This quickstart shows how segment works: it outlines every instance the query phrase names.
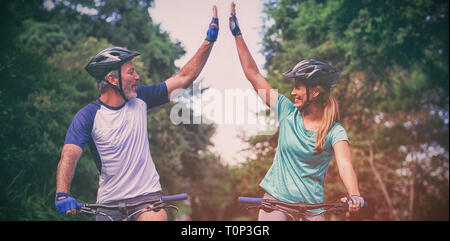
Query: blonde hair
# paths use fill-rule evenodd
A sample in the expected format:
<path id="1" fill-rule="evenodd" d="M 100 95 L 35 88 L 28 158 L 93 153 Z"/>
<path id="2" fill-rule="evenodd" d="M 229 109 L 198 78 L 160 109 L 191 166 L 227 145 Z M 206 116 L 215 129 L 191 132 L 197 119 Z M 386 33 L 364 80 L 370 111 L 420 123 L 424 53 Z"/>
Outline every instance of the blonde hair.
<path id="1" fill-rule="evenodd" d="M 340 117 L 339 112 L 339 108 L 338 103 L 334 96 L 330 93 L 324 93 L 322 97 L 319 101 L 324 105 L 324 111 L 322 120 L 316 134 L 316 145 L 314 149 L 320 153 L 324 151 L 324 146 L 327 135 L 334 123 L 339 121 Z"/>

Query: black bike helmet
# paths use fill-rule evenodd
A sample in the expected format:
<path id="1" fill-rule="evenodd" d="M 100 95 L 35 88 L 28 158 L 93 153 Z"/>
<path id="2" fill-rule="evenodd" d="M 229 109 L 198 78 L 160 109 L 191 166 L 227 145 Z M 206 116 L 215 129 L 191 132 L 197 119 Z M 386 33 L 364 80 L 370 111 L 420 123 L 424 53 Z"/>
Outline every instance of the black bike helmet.
<path id="1" fill-rule="evenodd" d="M 100 82 L 104 80 L 112 87 L 118 91 L 124 99 L 126 101 L 128 101 L 124 93 L 122 88 L 121 67 L 123 64 L 131 60 L 136 56 L 140 55 L 140 53 L 135 51 L 129 50 L 125 48 L 121 47 L 110 47 L 100 52 L 90 60 L 88 64 L 85 67 L 86 71 L 98 81 L 96 82 Z M 106 75 L 113 70 L 118 70 L 119 72 L 118 79 L 119 77 L 119 88 L 113 85 L 104 79 Z"/>
<path id="2" fill-rule="evenodd" d="M 310 100 L 309 95 L 309 88 L 311 87 L 320 85 L 324 88 L 326 92 L 331 92 L 333 86 L 336 82 L 340 73 L 330 65 L 323 62 L 312 59 L 307 60 L 303 60 L 296 64 L 292 69 L 288 71 L 283 74 L 284 76 L 289 78 L 293 78 L 297 81 L 304 83 L 306 87 L 307 95 L 307 100 L 306 104 L 303 109 L 307 106 L 312 102 L 316 101 L 322 94 L 321 92 L 315 99 Z"/>
<path id="3" fill-rule="evenodd" d="M 307 60 L 303 60 L 296 64 L 292 69 L 288 71 L 283 74 L 285 77 L 297 79 L 309 84 L 311 86 L 317 85 L 321 85 L 325 87 L 330 87 L 335 84 L 339 76 L 339 72 L 329 65 L 323 62 L 312 59 Z"/>

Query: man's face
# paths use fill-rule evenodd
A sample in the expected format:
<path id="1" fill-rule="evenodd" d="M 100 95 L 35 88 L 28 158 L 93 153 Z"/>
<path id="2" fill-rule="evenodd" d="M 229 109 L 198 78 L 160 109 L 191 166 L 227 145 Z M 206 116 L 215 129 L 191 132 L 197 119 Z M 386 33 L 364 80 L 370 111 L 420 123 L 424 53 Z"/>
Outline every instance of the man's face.
<path id="1" fill-rule="evenodd" d="M 130 61 L 122 65 L 121 71 L 122 73 L 121 78 L 122 76 L 122 88 L 128 100 L 129 99 L 136 98 L 137 96 L 137 92 L 138 82 L 140 78 L 140 77 L 136 71 L 134 64 Z"/>

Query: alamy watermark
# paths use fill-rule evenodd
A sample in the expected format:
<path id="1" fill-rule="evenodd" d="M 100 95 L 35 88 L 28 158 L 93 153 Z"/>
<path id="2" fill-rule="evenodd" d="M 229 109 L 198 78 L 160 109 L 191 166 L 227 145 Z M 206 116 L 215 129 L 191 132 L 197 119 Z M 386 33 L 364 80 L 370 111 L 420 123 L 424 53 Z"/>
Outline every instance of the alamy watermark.
<path id="1" fill-rule="evenodd" d="M 267 97 L 266 90 L 262 89 L 256 92 L 252 89 L 227 89 L 221 90 L 209 88 L 205 91 L 200 90 L 200 83 L 196 83 L 191 91 L 187 91 L 183 89 L 174 90 L 171 94 L 170 99 L 176 103 L 171 109 L 170 114 L 170 119 L 172 123 L 176 125 L 183 124 L 209 124 L 213 123 L 220 124 L 241 125 L 245 126 L 252 125 L 257 128 L 258 135 L 273 135 L 277 130 L 278 124 L 276 114 L 274 108 L 278 91 L 272 89 Z M 271 108 L 268 107 L 263 99 L 269 98 Z"/>

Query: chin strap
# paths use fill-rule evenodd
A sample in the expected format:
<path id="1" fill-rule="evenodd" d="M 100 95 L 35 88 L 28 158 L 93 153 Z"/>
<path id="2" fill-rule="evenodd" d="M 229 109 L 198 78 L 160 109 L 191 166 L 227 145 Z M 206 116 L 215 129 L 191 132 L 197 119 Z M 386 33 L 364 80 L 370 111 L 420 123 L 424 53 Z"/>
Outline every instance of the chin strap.
<path id="1" fill-rule="evenodd" d="M 119 87 L 116 86 L 112 84 L 107 80 L 105 78 L 105 80 L 108 84 L 111 87 L 117 91 L 121 95 L 125 102 L 128 102 L 128 99 L 126 97 L 122 87 L 121 71 L 121 67 L 119 67 L 118 72 L 118 79 Z"/>
<path id="2" fill-rule="evenodd" d="M 315 102 L 320 99 L 320 98 L 323 94 L 323 92 L 320 92 L 316 97 L 311 100 L 310 99 L 310 91 L 309 84 L 307 82 L 305 83 L 307 98 L 307 100 L 304 106 L 300 108 L 299 107 L 301 113 L 308 114 L 307 108 L 311 103 Z"/>
<path id="3" fill-rule="evenodd" d="M 119 80 L 119 88 L 120 86 L 119 92 L 121 96 L 122 96 L 125 102 L 128 102 L 128 99 L 126 97 L 122 87 L 121 69 L 121 68 L 120 66 L 118 70 L 119 72 L 118 78 Z"/>
<path id="4" fill-rule="evenodd" d="M 303 107 L 300 108 L 300 112 L 305 113 L 303 114 L 308 114 L 307 108 L 311 103 L 316 101 L 320 95 L 320 94 L 315 98 L 312 100 L 310 100 L 310 91 L 309 84 L 307 82 L 305 83 L 307 98 L 307 100 Z"/>

